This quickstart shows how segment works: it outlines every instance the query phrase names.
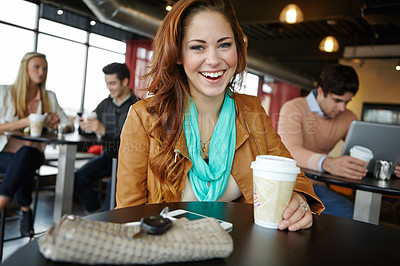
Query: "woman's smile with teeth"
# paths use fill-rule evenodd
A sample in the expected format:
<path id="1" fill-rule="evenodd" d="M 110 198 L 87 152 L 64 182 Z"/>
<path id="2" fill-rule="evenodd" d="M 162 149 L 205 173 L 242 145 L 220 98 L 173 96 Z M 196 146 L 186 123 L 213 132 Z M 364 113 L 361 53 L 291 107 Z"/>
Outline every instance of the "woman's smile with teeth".
<path id="1" fill-rule="evenodd" d="M 224 71 L 221 71 L 217 72 L 201 72 L 201 73 L 204 77 L 217 78 L 218 78 L 223 75 Z"/>

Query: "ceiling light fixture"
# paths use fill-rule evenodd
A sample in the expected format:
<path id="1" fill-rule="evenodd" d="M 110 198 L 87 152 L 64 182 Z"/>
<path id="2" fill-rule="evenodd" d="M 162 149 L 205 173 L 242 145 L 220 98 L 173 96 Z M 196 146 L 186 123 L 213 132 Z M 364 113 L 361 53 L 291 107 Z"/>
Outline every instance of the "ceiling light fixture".
<path id="1" fill-rule="evenodd" d="M 173 8 L 172 7 L 171 5 L 167 5 L 166 8 L 167 11 L 169 11 Z"/>
<path id="2" fill-rule="evenodd" d="M 279 18 L 282 23 L 287 23 L 291 24 L 300 23 L 304 21 L 304 18 L 303 13 L 298 5 L 294 4 L 289 4 L 283 8 L 280 14 Z"/>
<path id="3" fill-rule="evenodd" d="M 60 8 L 57 10 L 57 14 L 61 16 L 62 15 L 64 11 Z"/>
<path id="4" fill-rule="evenodd" d="M 319 49 L 324 52 L 332 53 L 333 52 L 337 52 L 339 49 L 339 44 L 337 40 L 334 36 L 325 36 L 327 37 L 323 38 L 319 45 Z"/>
<path id="5" fill-rule="evenodd" d="M 95 26 L 96 25 L 96 21 L 95 20 L 91 20 L 90 23 L 91 26 Z"/>
<path id="6" fill-rule="evenodd" d="M 399 63 L 397 63 L 396 67 L 395 65 L 395 70 L 398 71 L 400 71 L 400 61 Z"/>

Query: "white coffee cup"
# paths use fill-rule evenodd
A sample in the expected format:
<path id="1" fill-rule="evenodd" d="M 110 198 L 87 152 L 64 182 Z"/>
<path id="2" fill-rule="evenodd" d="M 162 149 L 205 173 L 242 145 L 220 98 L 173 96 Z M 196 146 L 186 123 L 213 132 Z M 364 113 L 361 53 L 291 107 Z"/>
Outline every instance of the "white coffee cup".
<path id="1" fill-rule="evenodd" d="M 97 118 L 97 114 L 94 112 L 90 112 L 92 113 L 84 113 L 82 116 L 83 120 L 86 121 L 90 118 Z"/>
<path id="2" fill-rule="evenodd" d="M 33 113 L 29 115 L 30 127 L 30 135 L 36 137 L 41 136 L 43 128 L 45 117 L 46 119 L 46 115 L 45 115 Z"/>
<path id="3" fill-rule="evenodd" d="M 296 161 L 292 159 L 284 157 L 269 155 L 259 155 L 251 165 L 253 172 L 254 211 L 254 218 L 257 225 L 264 227 L 277 229 L 279 224 L 283 219 L 282 214 L 287 207 L 291 198 L 296 182 L 297 176 L 300 172 L 300 168 L 296 166 Z"/>
<path id="4" fill-rule="evenodd" d="M 86 121 L 89 119 L 93 118 L 97 118 L 97 114 L 94 112 L 90 112 L 92 113 L 84 113 L 82 116 L 83 120 Z M 93 133 L 93 131 L 84 131 L 87 133 Z"/>
<path id="5" fill-rule="evenodd" d="M 373 157 L 373 152 L 369 149 L 365 147 L 356 145 L 350 149 L 350 156 L 359 159 L 368 163 L 370 162 L 370 161 Z"/>

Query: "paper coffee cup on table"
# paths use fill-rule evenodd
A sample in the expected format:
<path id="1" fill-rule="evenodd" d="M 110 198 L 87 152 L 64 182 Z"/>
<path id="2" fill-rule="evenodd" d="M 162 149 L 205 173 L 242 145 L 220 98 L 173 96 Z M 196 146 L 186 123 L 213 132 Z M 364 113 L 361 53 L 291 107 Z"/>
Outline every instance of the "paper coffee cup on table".
<path id="1" fill-rule="evenodd" d="M 36 137 L 41 136 L 43 128 L 45 117 L 46 119 L 46 115 L 45 115 L 33 113 L 29 115 L 30 127 L 30 135 Z"/>
<path id="2" fill-rule="evenodd" d="M 279 224 L 283 219 L 282 214 L 287 207 L 291 198 L 296 182 L 297 176 L 300 172 L 300 168 L 296 166 L 296 161 L 292 159 L 284 157 L 269 155 L 259 155 L 251 165 L 253 172 L 254 207 L 254 218 L 257 225 L 264 227 L 277 229 Z"/>
<path id="3" fill-rule="evenodd" d="M 350 149 L 350 156 L 351 156 L 366 162 L 369 163 L 369 161 L 373 158 L 373 154 L 371 150 L 365 147 L 356 145 Z"/>

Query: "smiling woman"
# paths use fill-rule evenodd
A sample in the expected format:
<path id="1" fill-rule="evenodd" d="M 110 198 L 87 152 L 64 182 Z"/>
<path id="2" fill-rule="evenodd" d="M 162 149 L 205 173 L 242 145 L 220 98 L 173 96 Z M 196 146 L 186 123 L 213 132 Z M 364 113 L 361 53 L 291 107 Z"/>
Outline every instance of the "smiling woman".
<path id="1" fill-rule="evenodd" d="M 227 0 L 181 0 L 176 3 L 165 19 L 154 40 L 154 55 L 148 76 L 151 81 L 148 90 L 153 96 L 132 106 L 127 118 L 122 132 L 118 163 L 117 208 L 148 203 L 179 201 L 230 201 L 253 202 L 253 180 L 250 165 L 258 154 L 267 154 L 290 157 L 289 153 L 274 130 L 258 99 L 254 97 L 235 93 L 236 84 L 241 84 L 246 67 L 246 46 L 245 37 L 238 23 L 232 4 Z M 310 184 L 303 174 L 299 174 L 295 191 L 279 225 L 279 229 L 288 229 L 292 231 L 310 227 L 312 223 L 311 211 L 319 214 L 323 209 L 323 205 L 315 195 Z M 303 208 L 306 201 L 311 208 Z"/>
<path id="2" fill-rule="evenodd" d="M 238 23 L 232 4 L 227 0 L 181 0 L 176 3 L 165 19 L 154 40 L 154 55 L 148 76 L 151 81 L 148 90 L 153 96 L 132 106 L 121 134 L 121 144 L 119 152 L 119 159 L 117 191 L 117 208 L 148 203 L 179 201 L 232 201 L 253 202 L 253 181 L 250 165 L 258 154 L 267 154 L 290 157 L 289 153 L 281 142 L 258 99 L 254 97 L 235 93 L 238 84 L 242 84 L 244 73 L 246 69 L 246 46 L 245 37 Z M 310 227 L 312 223 L 311 211 L 319 213 L 323 210 L 323 205 L 315 195 L 310 184 L 303 174 L 297 177 L 297 185 L 279 228 L 293 231 Z M 306 201 L 312 210 L 301 207 Z"/>

